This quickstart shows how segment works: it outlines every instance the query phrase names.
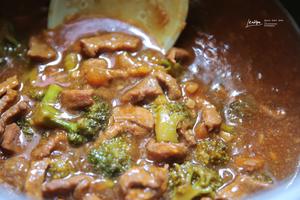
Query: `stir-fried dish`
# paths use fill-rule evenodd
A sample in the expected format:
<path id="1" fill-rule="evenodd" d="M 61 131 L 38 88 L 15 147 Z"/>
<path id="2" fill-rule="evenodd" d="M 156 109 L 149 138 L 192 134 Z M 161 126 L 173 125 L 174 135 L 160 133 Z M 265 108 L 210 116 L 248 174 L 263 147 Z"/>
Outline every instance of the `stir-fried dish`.
<path id="1" fill-rule="evenodd" d="M 230 67 L 230 61 L 225 60 L 229 47 L 204 31 L 191 31 L 194 27 L 188 25 L 197 21 L 190 15 L 186 31 L 177 43 L 182 47 L 174 47 L 164 54 L 156 45 L 154 41 L 139 29 L 124 22 L 112 19 L 92 18 L 75 18 L 52 30 L 46 30 L 43 22 L 45 13 L 44 5 L 35 5 L 36 13 L 12 18 L 0 18 L 0 63 L 1 69 L 0 98 L 0 134 L 1 138 L 0 159 L 0 183 L 9 189 L 21 192 L 34 199 L 74 199 L 97 200 L 114 199 L 139 200 L 162 199 L 180 200 L 237 199 L 256 191 L 270 188 L 278 181 L 292 173 L 296 164 L 300 139 L 295 130 L 300 120 L 275 101 L 272 105 L 257 96 L 253 89 L 258 83 L 251 79 L 251 66 L 240 71 Z M 237 32 L 233 32 L 225 40 L 234 44 Z M 107 24 L 115 24 L 116 30 L 106 30 Z M 29 33 L 19 32 L 28 25 Z M 213 33 L 215 29 L 212 22 L 208 29 Z M 258 72 L 258 79 L 262 79 L 262 72 Z M 299 75 L 299 67 L 294 73 Z M 266 97 L 271 97 L 270 93 L 266 92 Z M 206 9 L 212 9 L 209 4 Z M 192 12 L 200 8 L 196 7 Z"/>

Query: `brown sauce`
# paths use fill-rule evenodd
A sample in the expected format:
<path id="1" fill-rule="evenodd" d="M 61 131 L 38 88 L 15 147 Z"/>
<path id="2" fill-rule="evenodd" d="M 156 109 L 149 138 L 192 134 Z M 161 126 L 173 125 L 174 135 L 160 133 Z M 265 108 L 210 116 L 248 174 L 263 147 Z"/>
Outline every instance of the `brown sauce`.
<path id="1" fill-rule="evenodd" d="M 300 35 L 285 12 L 276 3 L 268 1 L 243 2 L 233 1 L 191 1 L 187 25 L 176 45 L 189 51 L 194 56 L 185 63 L 186 70 L 181 78 L 177 80 L 182 88 L 186 88 L 186 83 L 193 82 L 200 86 L 196 93 L 189 94 L 183 89 L 183 98 L 189 98 L 198 104 L 202 98 L 214 105 L 227 126 L 234 127 L 234 138 L 229 142 L 232 154 L 229 163 L 216 169 L 225 181 L 222 188 L 234 181 L 239 176 L 243 174 L 237 166 L 238 158 L 259 158 L 265 161 L 262 171 L 272 178 L 275 183 L 294 174 L 298 166 L 300 150 L 300 133 L 298 127 L 300 123 L 300 58 Z M 25 97 L 33 87 L 45 87 L 53 83 L 69 89 L 92 89 L 78 75 L 70 78 L 63 70 L 63 58 L 71 52 L 76 52 L 80 51 L 79 39 L 107 32 L 124 32 L 129 34 L 136 35 L 142 39 L 142 51 L 149 48 L 156 50 L 155 56 L 161 57 L 161 51 L 146 33 L 126 23 L 111 19 L 90 18 L 71 21 L 53 30 L 44 31 L 47 8 L 45 1 L 39 4 L 31 4 L 39 9 L 35 14 L 31 14 L 28 10 L 18 9 L 17 16 L 2 11 L 6 18 L 11 17 L 20 38 L 24 37 L 24 43 L 28 42 L 29 35 L 39 34 L 46 38 L 48 43 L 56 50 L 58 55 L 56 59 L 48 63 L 33 62 L 9 58 L 5 68 L 0 69 L 0 82 L 13 75 L 17 75 L 23 81 L 19 90 Z M 28 162 L 21 163 L 23 158 L 33 160 L 31 151 L 37 148 L 39 143 L 47 142 L 55 130 L 39 129 L 34 135 L 31 140 L 27 140 L 23 134 L 22 146 L 26 146 L 26 151 L 12 159 L 1 151 L 0 158 L 1 171 L 10 169 L 8 160 L 22 158 L 18 165 L 22 165 L 19 172 L 8 171 L 1 174 L 0 179 L 22 191 L 24 186 L 17 182 L 22 179 L 26 180 L 26 166 Z M 80 147 L 67 146 L 67 153 L 63 153 L 63 157 L 70 160 L 77 170 L 77 174 L 90 173 L 92 177 L 103 181 L 93 170 L 86 157 L 86 153 L 94 145 L 92 141 Z M 139 78 L 130 78 L 123 80 L 113 81 L 109 86 L 97 87 L 94 92 L 100 95 L 114 106 L 121 105 L 120 97 L 127 90 L 138 83 Z M 132 156 L 135 163 L 151 165 L 156 162 L 147 159 L 146 146 L 153 133 L 148 137 L 140 139 L 129 137 L 134 150 Z M 248 19 L 257 19 L 262 20 L 271 18 L 284 20 L 273 27 L 245 27 Z M 108 69 L 113 69 L 116 62 L 116 57 L 123 52 L 102 53 L 99 58 L 108 61 Z M 101 194 L 104 199 L 123 199 L 122 192 L 118 186 Z M 246 112 L 241 114 L 232 114 L 232 105 L 239 100 L 246 102 Z M 25 73 L 32 71 L 32 65 L 37 69 L 38 79 L 32 82 L 25 82 L 28 78 Z M 74 120 L 81 112 L 66 112 L 63 117 Z M 251 170 L 253 162 L 255 167 L 260 165 L 259 161 L 249 159 L 245 165 Z M 33 21 L 32 26 L 26 27 L 22 26 L 23 22 Z M 60 156 L 60 148 L 50 157 Z M 6 178 L 18 174 L 18 180 Z M 202 119 L 199 115 L 196 121 L 200 123 Z M 45 181 L 52 180 L 47 174 Z M 138 52 L 130 55 L 139 57 Z M 80 61 L 87 59 L 81 55 Z M 71 194 L 67 199 L 74 199 Z M 5 3 L 3 9 L 10 5 Z M 157 164 L 162 167 L 164 162 Z M 21 35 L 24 30 L 27 34 Z M 36 101 L 30 101 L 34 105 Z M 41 16 L 37 21 L 37 16 Z"/>

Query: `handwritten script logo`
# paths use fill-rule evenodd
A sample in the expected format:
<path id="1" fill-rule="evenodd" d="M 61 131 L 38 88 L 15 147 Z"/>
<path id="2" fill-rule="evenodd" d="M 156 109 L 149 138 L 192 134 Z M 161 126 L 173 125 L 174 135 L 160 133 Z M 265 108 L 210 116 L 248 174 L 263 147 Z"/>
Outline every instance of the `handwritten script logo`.
<path id="1" fill-rule="evenodd" d="M 261 26 L 264 24 L 260 21 L 255 19 L 253 20 L 248 19 L 246 26 L 246 28 L 257 26 Z"/>
<path id="2" fill-rule="evenodd" d="M 245 28 L 254 27 L 262 26 L 265 27 L 275 27 L 280 23 L 284 21 L 283 19 L 265 19 L 261 20 L 255 19 L 248 19 L 246 24 Z"/>

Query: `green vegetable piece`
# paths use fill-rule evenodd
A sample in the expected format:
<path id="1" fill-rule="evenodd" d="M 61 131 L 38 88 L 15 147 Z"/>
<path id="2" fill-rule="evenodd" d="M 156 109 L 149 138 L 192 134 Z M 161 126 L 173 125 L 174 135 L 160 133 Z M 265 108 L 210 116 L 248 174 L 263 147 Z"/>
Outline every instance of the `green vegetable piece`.
<path id="1" fill-rule="evenodd" d="M 99 173 L 103 174 L 105 177 L 110 178 L 114 178 L 118 176 L 130 168 L 131 164 L 131 155 L 130 157 L 131 150 L 131 146 L 126 139 L 127 138 L 122 137 L 118 137 L 110 140 L 104 141 L 99 147 L 94 149 L 89 153 L 88 157 L 88 161 L 92 164 L 93 164 L 95 170 Z"/>
<path id="2" fill-rule="evenodd" d="M 169 101 L 164 97 L 161 96 L 156 99 L 152 105 L 152 109 L 155 114 L 155 129 L 156 137 L 157 141 L 162 142 L 170 142 L 177 143 L 178 141 L 178 137 L 177 130 L 179 123 L 190 118 L 190 116 L 189 112 L 187 108 L 184 104 L 177 102 L 173 102 Z"/>
<path id="3" fill-rule="evenodd" d="M 235 128 L 236 127 L 223 123 L 222 122 L 220 129 L 221 127 L 221 130 L 229 133 L 233 133 Z"/>
<path id="4" fill-rule="evenodd" d="M 225 108 L 224 112 L 226 119 L 230 121 L 232 123 L 241 123 L 246 119 L 248 119 L 253 116 L 253 115 L 257 110 L 257 106 L 255 100 L 252 96 L 246 95 L 240 95 L 236 100 L 229 104 L 230 105 L 226 108 Z"/>
<path id="5" fill-rule="evenodd" d="M 83 116 L 78 122 L 78 127 L 80 132 L 84 135 L 90 136 L 94 136 L 100 131 L 105 129 L 108 123 L 109 118 L 110 114 L 110 108 L 109 104 L 105 102 L 100 100 L 99 98 L 95 98 L 95 103 L 86 110 Z"/>
<path id="6" fill-rule="evenodd" d="M 50 166 L 48 170 L 49 173 L 51 178 L 54 179 L 60 179 L 65 177 L 75 172 L 75 168 L 74 167 L 68 159 L 56 158 L 51 161 Z"/>
<path id="7" fill-rule="evenodd" d="M 74 53 L 69 53 L 69 55 L 68 53 L 64 59 L 64 68 L 68 71 L 72 71 L 76 69 L 78 67 L 79 63 L 79 59 L 78 54 Z"/>
<path id="8" fill-rule="evenodd" d="M 62 90 L 62 88 L 60 86 L 53 84 L 49 86 L 42 101 L 43 104 L 51 104 L 49 105 L 56 103 L 56 102 L 58 98 L 58 96 Z"/>
<path id="9" fill-rule="evenodd" d="M 20 119 L 18 122 L 17 120 L 17 124 L 20 128 L 26 137 L 30 137 L 34 135 L 34 131 L 29 120 L 24 118 Z"/>
<path id="10" fill-rule="evenodd" d="M 69 131 L 67 137 L 69 142 L 74 145 L 80 145 L 86 143 L 88 140 L 88 138 L 75 132 L 71 131 Z"/>
<path id="11" fill-rule="evenodd" d="M 271 176 L 265 173 L 254 173 L 256 174 L 252 174 L 251 177 L 255 180 L 263 183 L 272 184 L 274 183 L 274 181 Z"/>
<path id="12" fill-rule="evenodd" d="M 61 86 L 55 85 L 50 85 L 45 93 L 45 94 L 42 100 L 36 109 L 32 116 L 32 120 L 34 125 L 50 127 L 55 126 L 61 127 L 65 129 L 70 132 L 76 132 L 77 130 L 77 124 L 72 122 L 69 122 L 61 118 L 61 112 L 54 107 L 53 108 L 54 105 L 57 101 L 59 95 L 62 90 Z"/>
<path id="13" fill-rule="evenodd" d="M 187 162 L 182 164 L 176 164 L 170 169 L 169 176 L 169 189 L 171 196 L 171 200 L 191 200 L 196 197 L 207 196 L 213 197 L 215 195 L 215 191 L 222 185 L 222 180 L 216 171 L 212 170 L 201 165 L 192 164 L 191 162 Z"/>
<path id="14" fill-rule="evenodd" d="M 196 161 L 203 163 L 203 164 L 208 166 L 221 165 L 225 165 L 230 159 L 230 157 L 228 151 L 229 151 L 228 147 L 224 141 L 220 139 L 208 139 L 200 141 L 197 145 L 194 153 L 194 157 Z"/>
<path id="15" fill-rule="evenodd" d="M 61 117 L 62 113 L 53 106 L 57 103 L 58 96 L 62 90 L 61 86 L 54 85 L 50 85 L 45 93 L 43 98 L 33 114 L 32 119 L 34 125 L 49 127 L 59 127 L 65 129 L 68 133 L 68 139 L 71 144 L 78 145 L 86 142 L 90 139 L 97 135 L 100 130 L 104 130 L 107 125 L 110 113 L 110 109 L 109 104 L 99 99 L 95 99 L 95 103 L 91 106 L 84 112 L 82 117 L 76 122 L 66 120 Z"/>

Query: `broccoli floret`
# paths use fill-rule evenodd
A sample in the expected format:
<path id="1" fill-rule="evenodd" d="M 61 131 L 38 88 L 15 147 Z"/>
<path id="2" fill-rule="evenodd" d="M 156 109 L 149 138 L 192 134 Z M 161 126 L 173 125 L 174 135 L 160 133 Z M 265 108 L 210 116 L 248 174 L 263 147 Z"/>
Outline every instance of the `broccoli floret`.
<path id="1" fill-rule="evenodd" d="M 21 118 L 21 119 L 17 121 L 17 125 L 19 126 L 23 133 L 26 137 L 30 137 L 34 135 L 34 131 L 30 122 L 30 120 L 23 118 Z"/>
<path id="2" fill-rule="evenodd" d="M 74 145 L 80 145 L 85 143 L 88 142 L 89 138 L 85 136 L 73 131 L 69 131 L 67 135 L 67 136 L 69 143 L 73 144 Z"/>
<path id="3" fill-rule="evenodd" d="M 169 191 L 173 200 L 191 200 L 196 197 L 207 196 L 213 197 L 216 191 L 222 184 L 222 180 L 216 171 L 210 169 L 200 165 L 192 164 L 191 162 L 187 162 L 182 164 L 176 164 L 170 169 L 169 176 Z"/>
<path id="4" fill-rule="evenodd" d="M 99 99 L 96 100 L 94 104 L 90 107 L 83 113 L 83 117 L 76 121 L 69 121 L 62 118 L 62 113 L 53 106 L 57 103 L 58 96 L 62 90 L 61 86 L 55 85 L 50 85 L 47 90 L 41 102 L 40 102 L 32 116 L 32 120 L 34 125 L 50 127 L 56 126 L 65 129 L 68 133 L 68 139 L 71 144 L 78 145 L 86 142 L 90 139 L 94 137 L 100 130 L 104 130 L 108 122 L 110 111 L 109 105 Z"/>
<path id="5" fill-rule="evenodd" d="M 228 146 L 226 144 L 223 140 L 219 139 L 207 139 L 200 141 L 197 145 L 194 153 L 194 157 L 196 161 L 200 162 L 205 165 L 210 166 L 218 165 L 222 165 L 226 164 L 229 160 L 230 159 Z"/>
<path id="6" fill-rule="evenodd" d="M 60 158 L 56 158 L 51 161 L 51 162 L 48 170 L 49 174 L 52 179 L 58 179 L 63 178 L 75 172 L 75 169 L 71 162 L 67 159 Z"/>
<path id="7" fill-rule="evenodd" d="M 114 139 L 104 141 L 98 148 L 92 149 L 88 156 L 88 161 L 92 164 L 94 168 L 97 172 L 102 174 L 106 177 L 109 178 L 113 178 L 118 176 L 130 168 L 131 164 L 131 155 L 130 157 L 131 150 L 131 146 L 129 142 L 123 137 L 119 137 L 115 138 L 112 138 Z"/>
<path id="8" fill-rule="evenodd" d="M 99 98 L 95 98 L 95 103 L 86 110 L 83 116 L 78 122 L 78 127 L 80 131 L 83 135 L 93 136 L 100 131 L 105 129 L 107 125 L 110 113 L 110 109 L 109 105 L 105 102 L 100 100 Z"/>
<path id="9" fill-rule="evenodd" d="M 272 184 L 274 183 L 274 181 L 271 176 L 265 173 L 255 173 L 250 176 L 255 180 L 263 183 Z"/>
<path id="10" fill-rule="evenodd" d="M 178 138 L 177 131 L 178 128 L 180 123 L 185 120 L 191 120 L 191 118 L 190 113 L 188 109 L 183 103 L 177 102 L 168 101 L 165 96 L 160 96 L 152 103 L 151 108 L 155 115 L 155 129 L 156 137 L 157 141 L 162 142 L 160 141 L 167 142 L 174 142 L 174 143 L 178 142 Z"/>
<path id="11" fill-rule="evenodd" d="M 257 106 L 253 97 L 248 95 L 242 95 L 238 97 L 237 98 L 237 99 L 229 104 L 225 109 L 224 112 L 224 114 L 227 120 L 231 123 L 238 124 L 236 123 L 241 123 L 246 119 L 248 119 L 253 116 L 253 115 L 257 110 Z"/>

